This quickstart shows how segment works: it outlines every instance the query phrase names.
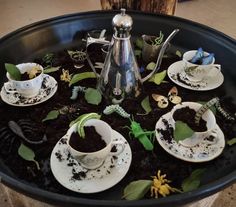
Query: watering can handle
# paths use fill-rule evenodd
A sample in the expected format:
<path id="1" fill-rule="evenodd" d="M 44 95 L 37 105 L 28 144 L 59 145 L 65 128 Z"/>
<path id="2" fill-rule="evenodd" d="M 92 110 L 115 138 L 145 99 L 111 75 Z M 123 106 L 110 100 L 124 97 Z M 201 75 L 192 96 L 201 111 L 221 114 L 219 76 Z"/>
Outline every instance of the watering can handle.
<path id="1" fill-rule="evenodd" d="M 96 70 L 90 58 L 87 50 L 88 46 L 95 43 L 98 44 L 110 44 L 110 41 L 105 40 L 100 38 L 98 39 L 90 37 L 87 38 L 86 47 L 86 58 L 88 62 L 88 63 L 95 74 L 97 79 L 98 78 L 101 76 L 96 72 Z"/>
<path id="2" fill-rule="evenodd" d="M 172 39 L 179 31 L 179 29 L 175 29 L 168 37 L 163 44 L 159 53 L 156 63 L 154 70 L 152 72 L 142 79 L 141 80 L 142 84 L 144 82 L 153 76 L 153 74 L 157 72 L 160 68 L 163 56 L 168 45 L 168 44 Z"/>

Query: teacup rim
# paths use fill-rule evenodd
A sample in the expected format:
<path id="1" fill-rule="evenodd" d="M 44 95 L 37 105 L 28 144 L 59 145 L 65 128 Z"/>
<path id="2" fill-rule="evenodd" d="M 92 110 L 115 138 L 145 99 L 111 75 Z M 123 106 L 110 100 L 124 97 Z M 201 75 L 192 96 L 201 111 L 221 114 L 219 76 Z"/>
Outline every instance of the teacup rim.
<path id="1" fill-rule="evenodd" d="M 199 50 L 189 50 L 185 52 L 184 51 L 182 58 L 182 60 L 187 62 L 188 63 L 193 65 L 194 66 L 206 66 L 210 65 L 215 64 L 215 57 L 213 57 L 213 59 L 211 63 L 210 64 L 202 65 L 189 62 L 191 61 L 187 59 L 186 56 L 187 55 L 191 53 L 193 54 L 197 54 L 195 53 Z M 208 55 L 211 53 L 204 51 L 203 50 L 204 55 Z"/>
<path id="2" fill-rule="evenodd" d="M 16 65 L 17 67 L 23 65 L 32 64 L 36 66 L 38 65 L 41 70 L 41 73 L 37 76 L 31 79 L 27 80 L 16 80 L 12 79 L 9 73 L 7 71 L 6 73 L 6 77 L 7 77 L 9 81 L 19 82 L 22 83 L 35 80 L 37 78 L 43 75 L 44 73 L 43 74 L 43 69 L 42 65 L 41 65 L 37 63 L 30 62 L 26 63 L 21 63 Z"/>

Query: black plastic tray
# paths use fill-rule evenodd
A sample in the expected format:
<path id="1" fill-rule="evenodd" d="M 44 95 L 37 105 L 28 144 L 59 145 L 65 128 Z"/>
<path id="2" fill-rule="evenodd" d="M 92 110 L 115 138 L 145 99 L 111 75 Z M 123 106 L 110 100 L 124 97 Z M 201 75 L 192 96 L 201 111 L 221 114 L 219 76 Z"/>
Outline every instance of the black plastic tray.
<path id="1" fill-rule="evenodd" d="M 10 62 L 16 64 L 32 60 L 39 55 L 49 51 L 56 51 L 77 44 L 77 31 L 86 31 L 94 29 L 106 29 L 111 32 L 111 21 L 116 12 L 109 11 L 104 12 L 100 11 L 95 12 L 81 13 L 58 17 L 42 21 L 22 28 L 0 39 L 0 80 L 2 84 L 5 79 L 5 75 L 4 62 Z M 214 193 L 235 182 L 236 176 L 236 145 L 227 150 L 224 151 L 224 155 L 230 159 L 230 165 L 224 165 L 224 163 L 218 163 L 223 166 L 216 171 L 209 166 L 208 175 L 205 179 L 203 185 L 198 189 L 188 193 L 173 195 L 165 198 L 135 201 L 130 202 L 122 200 L 115 195 L 122 190 L 118 187 L 114 187 L 110 190 L 101 193 L 86 197 L 80 194 L 69 196 L 54 193 L 43 190 L 28 184 L 14 177 L 6 166 L 0 161 L 0 181 L 10 187 L 22 193 L 42 201 L 56 204 L 62 206 L 164 206 L 173 206 L 182 204 L 202 198 Z M 142 34 L 156 34 L 161 30 L 166 34 L 170 34 L 173 29 L 180 28 L 179 34 L 173 39 L 172 44 L 177 47 L 188 50 L 197 48 L 201 46 L 207 51 L 214 51 L 217 62 L 222 65 L 222 70 L 225 77 L 224 85 L 227 96 L 232 96 L 235 103 L 236 97 L 235 93 L 236 89 L 236 68 L 236 41 L 220 32 L 205 26 L 183 19 L 175 17 L 135 12 L 128 12 L 133 18 L 134 24 L 132 32 L 132 36 L 139 36 Z M 0 102 L 0 107 L 4 103 Z M 194 93 L 192 90 L 188 92 Z"/>

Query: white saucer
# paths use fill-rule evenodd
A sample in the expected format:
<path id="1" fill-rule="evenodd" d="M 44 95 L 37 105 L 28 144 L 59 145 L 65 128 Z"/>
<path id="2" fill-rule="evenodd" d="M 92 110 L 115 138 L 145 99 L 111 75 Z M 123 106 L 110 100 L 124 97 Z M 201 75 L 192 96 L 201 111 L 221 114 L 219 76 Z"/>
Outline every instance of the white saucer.
<path id="1" fill-rule="evenodd" d="M 66 188 L 73 191 L 81 193 L 95 193 L 103 191 L 110 188 L 116 184 L 125 176 L 129 169 L 131 163 L 132 157 L 131 149 L 127 141 L 122 135 L 117 132 L 113 130 L 113 140 L 119 140 L 125 142 L 125 147 L 122 153 L 116 156 L 108 156 L 103 165 L 95 170 L 89 170 L 82 167 L 70 154 L 66 143 L 67 135 L 60 139 L 53 149 L 51 156 L 50 163 L 52 172 L 57 181 Z M 73 179 L 73 172 L 79 174 L 78 179 Z M 83 177 L 84 174 L 87 177 Z"/>
<path id="2" fill-rule="evenodd" d="M 201 143 L 193 147 L 184 147 L 183 145 L 179 144 L 173 139 L 170 141 L 164 140 L 162 134 L 157 131 L 157 129 L 166 129 L 166 125 L 163 122 L 163 120 L 167 120 L 167 122 L 170 118 L 170 112 L 161 117 L 156 124 L 155 131 L 157 140 L 163 149 L 167 152 L 175 157 L 185 161 L 193 162 L 197 163 L 198 162 L 204 162 L 209 161 L 214 159 L 221 154 L 225 146 L 225 141 L 223 132 L 221 130 L 217 124 L 215 131 L 217 132 L 217 142 L 213 144 L 205 143 L 207 142 Z"/>
<path id="3" fill-rule="evenodd" d="M 184 68 L 184 62 L 182 61 L 178 61 L 169 66 L 167 73 L 169 77 L 173 82 L 182 87 L 185 88 L 192 90 L 199 91 L 205 91 L 212 90 L 220 86 L 224 81 L 224 77 L 222 73 L 221 72 L 215 77 L 209 78 L 209 77 L 204 79 L 200 82 L 193 82 L 188 80 L 183 70 Z"/>
<path id="4" fill-rule="evenodd" d="M 17 91 L 14 93 L 7 93 L 4 87 L 2 87 L 0 95 L 1 95 L 2 100 L 6 103 L 10 105 L 23 107 L 35 105 L 39 104 L 48 100 L 49 99 L 56 93 L 58 86 L 57 82 L 53 77 L 46 74 L 44 74 L 44 78 L 43 81 L 42 86 L 38 95 L 34 97 L 30 98 L 25 98 L 20 96 L 20 95 Z M 11 90 L 13 91 L 17 89 L 12 88 Z"/>

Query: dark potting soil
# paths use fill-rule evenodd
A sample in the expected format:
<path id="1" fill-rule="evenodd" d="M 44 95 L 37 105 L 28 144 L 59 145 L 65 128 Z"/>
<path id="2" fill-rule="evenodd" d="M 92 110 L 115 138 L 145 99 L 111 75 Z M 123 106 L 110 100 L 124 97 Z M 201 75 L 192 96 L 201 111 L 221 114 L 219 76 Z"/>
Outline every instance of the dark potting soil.
<path id="1" fill-rule="evenodd" d="M 175 121 L 179 120 L 187 124 L 192 130 L 196 132 L 200 132 L 207 131 L 206 121 L 201 118 L 198 126 L 197 124 L 196 126 L 195 122 L 195 118 L 196 112 L 195 110 L 188 107 L 183 107 L 185 108 L 178 109 L 174 112 L 173 117 Z"/>
<path id="2" fill-rule="evenodd" d="M 84 129 L 85 133 L 85 137 L 83 139 L 78 133 L 73 132 L 70 139 L 69 143 L 72 148 L 81 152 L 94 152 L 102 149 L 106 147 L 106 143 L 102 138 L 100 134 L 98 134 L 94 126 L 85 126 Z"/>
<path id="3" fill-rule="evenodd" d="M 70 75 L 91 70 L 86 60 L 83 67 L 79 69 L 74 67 L 74 63 L 71 59 L 66 50 L 84 50 L 83 44 L 79 46 L 60 51 L 54 52 L 51 64 L 52 67 L 60 66 L 59 71 L 50 73 L 58 82 L 58 90 L 52 98 L 41 104 L 29 107 L 15 107 L 2 103 L 0 109 L 0 156 L 7 169 L 8 174 L 32 185 L 49 191 L 67 195 L 71 195 L 90 198 L 89 195 L 78 194 L 70 191 L 59 184 L 54 177 L 50 168 L 50 158 L 52 150 L 56 144 L 66 133 L 69 127 L 70 122 L 74 120 L 80 115 L 86 113 L 96 112 L 102 115 L 101 119 L 110 124 L 112 128 L 122 134 L 128 142 L 132 151 L 132 162 L 129 171 L 123 180 L 113 188 L 105 192 L 114 191 L 114 188 L 120 188 L 120 192 L 116 196 L 117 199 L 121 199 L 124 188 L 129 182 L 140 179 L 151 179 L 151 176 L 155 175 L 159 169 L 172 181 L 171 185 L 179 189 L 183 180 L 190 175 L 194 169 L 199 168 L 214 169 L 214 172 L 224 174 L 224 168 L 231 165 L 231 158 L 225 153 L 212 161 L 200 164 L 187 162 L 178 159 L 170 155 L 160 147 L 158 143 L 154 141 L 154 151 L 146 151 L 140 143 L 132 134 L 126 126 L 130 126 L 130 120 L 121 117 L 117 114 L 105 115 L 102 112 L 108 104 L 104 100 L 98 105 L 92 105 L 87 103 L 82 92 L 80 92 L 76 100 L 71 100 L 72 89 L 67 82 L 61 81 L 60 78 L 63 69 L 69 70 Z M 236 108 L 231 97 L 227 97 L 224 84 L 215 90 L 205 92 L 196 91 L 194 92 L 177 86 L 166 77 L 166 82 L 159 85 L 149 82 L 143 83 L 143 93 L 136 99 L 129 99 L 124 101 L 121 105 L 128 113 L 130 113 L 136 122 L 140 123 L 141 127 L 148 131 L 154 131 L 156 123 L 160 117 L 170 111 L 174 105 L 170 102 L 167 108 L 163 109 L 158 108 L 156 103 L 152 98 L 151 94 L 155 93 L 167 96 L 169 90 L 174 86 L 176 86 L 183 101 L 207 101 L 216 96 L 221 97 L 221 104 L 223 108 L 232 113 L 236 113 Z M 44 133 L 47 137 L 47 141 L 40 144 L 28 144 L 8 128 L 8 121 L 14 121 L 20 124 L 23 120 L 27 120 L 32 126 L 31 130 L 34 136 L 27 135 L 27 138 L 33 140 L 41 140 Z M 236 126 L 234 122 L 225 121 L 223 117 L 216 113 L 217 123 L 224 133 L 226 140 L 236 136 Z M 18 149 L 22 141 L 35 152 L 35 159 L 39 162 L 40 170 L 38 170 L 34 162 L 27 161 L 21 158 L 18 154 Z M 160 71 L 167 69 L 170 64 L 181 59 L 175 55 L 175 51 L 169 50 L 168 57 L 163 59 Z M 101 54 L 101 49 L 95 46 L 90 48 L 89 53 L 93 62 L 103 62 L 104 58 Z M 56 119 L 43 122 L 42 121 L 50 111 L 60 109 L 65 106 L 67 113 L 60 114 Z M 139 115 L 146 113 L 141 106 L 141 101 L 147 96 L 149 96 L 152 111 L 147 115 Z M 75 85 L 90 87 L 96 87 L 96 80 L 91 78 L 82 80 Z M 33 61 L 46 67 L 45 61 L 41 57 Z M 216 178 L 208 177 L 202 184 L 211 182 Z M 137 59 L 140 67 L 146 67 L 140 58 Z M 150 72 L 145 71 L 141 73 L 142 78 Z M 235 156 L 233 150 L 230 156 Z M 94 193 L 91 198 L 97 197 Z M 231 150 L 227 148 L 223 152 Z M 60 159 L 60 153 L 56 156 Z M 79 174 L 80 177 L 84 175 Z"/>

